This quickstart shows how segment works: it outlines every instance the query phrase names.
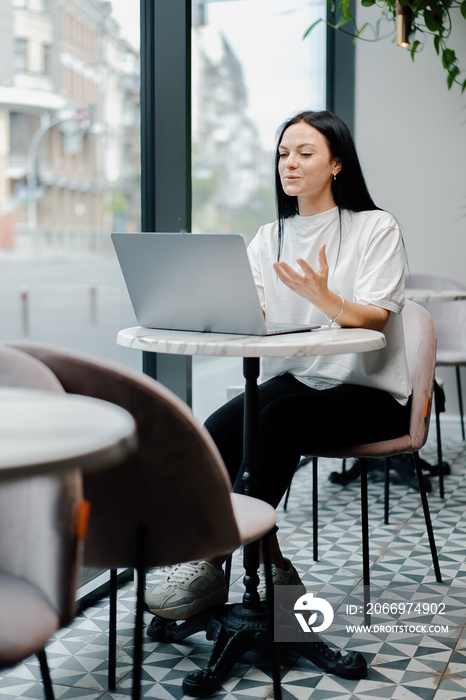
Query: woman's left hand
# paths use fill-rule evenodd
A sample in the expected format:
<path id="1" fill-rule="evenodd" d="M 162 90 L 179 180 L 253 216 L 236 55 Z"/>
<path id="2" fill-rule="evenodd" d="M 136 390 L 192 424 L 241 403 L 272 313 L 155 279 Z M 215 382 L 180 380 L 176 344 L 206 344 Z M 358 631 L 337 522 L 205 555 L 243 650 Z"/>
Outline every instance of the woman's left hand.
<path id="1" fill-rule="evenodd" d="M 326 315 L 328 319 L 338 319 L 339 326 L 367 328 L 382 331 L 388 321 L 391 312 L 386 309 L 372 304 L 362 304 L 345 299 L 328 289 L 328 275 L 329 271 L 324 244 L 319 248 L 319 268 L 315 271 L 304 259 L 297 259 L 298 263 L 303 270 L 302 274 L 296 271 L 284 262 L 274 263 L 274 268 L 280 280 L 293 291 L 306 299 Z"/>
<path id="2" fill-rule="evenodd" d="M 319 308 L 323 304 L 324 304 L 329 291 L 327 286 L 328 276 L 328 266 L 324 243 L 319 250 L 319 268 L 315 271 L 304 259 L 298 258 L 297 262 L 303 270 L 303 273 L 296 272 L 291 266 L 284 262 L 280 262 L 274 263 L 274 268 L 281 281 L 293 291 L 306 299 Z"/>

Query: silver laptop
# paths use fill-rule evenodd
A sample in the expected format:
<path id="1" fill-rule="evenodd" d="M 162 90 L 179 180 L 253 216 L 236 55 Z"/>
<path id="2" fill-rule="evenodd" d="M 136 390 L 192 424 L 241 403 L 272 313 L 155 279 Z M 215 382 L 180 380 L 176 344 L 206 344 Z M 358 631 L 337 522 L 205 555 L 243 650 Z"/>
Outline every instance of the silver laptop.
<path id="1" fill-rule="evenodd" d="M 112 239 L 138 323 L 147 328 L 173 329 L 193 331 L 264 335 L 311 330 L 310 326 L 297 326 L 290 324 L 266 324 L 263 315 L 248 259 L 244 239 L 238 235 L 173 233 L 112 233 Z"/>

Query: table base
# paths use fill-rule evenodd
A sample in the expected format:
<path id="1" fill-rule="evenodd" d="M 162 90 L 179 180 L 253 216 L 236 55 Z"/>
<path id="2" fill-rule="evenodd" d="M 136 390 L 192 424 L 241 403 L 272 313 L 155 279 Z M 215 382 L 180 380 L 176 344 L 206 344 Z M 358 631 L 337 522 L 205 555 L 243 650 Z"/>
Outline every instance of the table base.
<path id="1" fill-rule="evenodd" d="M 204 669 L 188 673 L 183 683 L 183 691 L 188 695 L 196 697 L 210 696 L 219 689 L 237 662 L 247 651 L 254 650 L 265 654 L 270 651 L 269 644 L 268 619 L 266 605 L 261 603 L 257 610 L 247 609 L 241 604 L 211 608 L 180 623 L 155 616 L 148 627 L 147 634 L 154 640 L 160 642 L 175 642 L 183 640 L 196 632 L 205 630 L 207 639 L 214 640 L 213 651 Z M 340 651 L 333 650 L 320 640 L 307 643 L 288 642 L 282 646 L 288 651 L 293 651 L 306 658 L 323 671 L 351 680 L 357 680 L 367 677 L 367 662 L 360 653 L 351 651 L 343 656 Z M 280 698 L 279 679 L 273 679 L 276 684 L 275 700 Z M 279 645 L 274 642 L 272 652 L 278 655 Z"/>

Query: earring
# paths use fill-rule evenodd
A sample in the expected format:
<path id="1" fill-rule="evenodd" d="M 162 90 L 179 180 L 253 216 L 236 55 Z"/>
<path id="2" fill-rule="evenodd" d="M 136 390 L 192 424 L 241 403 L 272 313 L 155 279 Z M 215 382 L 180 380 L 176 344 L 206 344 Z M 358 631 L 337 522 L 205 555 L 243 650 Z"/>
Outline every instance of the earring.
<path id="1" fill-rule="evenodd" d="M 333 176 L 334 181 L 336 181 L 337 177 L 335 173 Z"/>

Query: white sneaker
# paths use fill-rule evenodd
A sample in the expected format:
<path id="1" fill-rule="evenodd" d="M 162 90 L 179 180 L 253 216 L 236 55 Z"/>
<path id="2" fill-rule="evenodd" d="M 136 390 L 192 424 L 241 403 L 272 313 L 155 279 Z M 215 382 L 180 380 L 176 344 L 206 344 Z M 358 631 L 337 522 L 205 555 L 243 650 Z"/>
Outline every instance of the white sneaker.
<path id="1" fill-rule="evenodd" d="M 176 566 L 169 572 L 167 577 L 145 592 L 145 600 L 150 612 L 166 619 L 178 620 L 187 619 L 211 606 L 224 604 L 228 597 L 226 582 L 223 570 L 218 570 L 205 561 L 181 564 Z"/>
<path id="2" fill-rule="evenodd" d="M 284 558 L 287 563 L 287 569 L 282 569 L 272 563 L 272 581 L 273 585 L 288 585 L 301 586 L 305 592 L 304 584 L 303 584 L 297 571 L 289 559 Z M 259 580 L 258 591 L 261 601 L 266 601 L 266 595 L 265 570 L 263 564 L 261 564 L 258 571 Z"/>

